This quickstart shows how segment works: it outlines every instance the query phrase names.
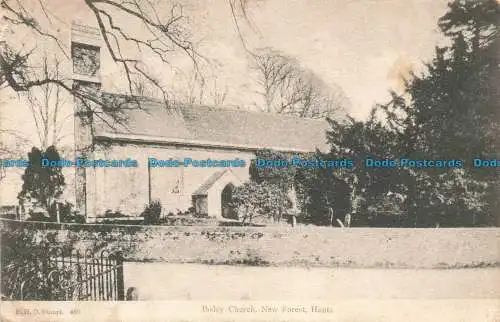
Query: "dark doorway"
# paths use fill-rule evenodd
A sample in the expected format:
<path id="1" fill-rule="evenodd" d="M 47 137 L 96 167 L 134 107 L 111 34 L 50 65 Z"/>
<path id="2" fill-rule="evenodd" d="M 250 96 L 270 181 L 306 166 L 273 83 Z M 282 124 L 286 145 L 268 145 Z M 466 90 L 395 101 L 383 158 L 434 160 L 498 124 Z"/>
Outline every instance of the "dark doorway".
<path id="1" fill-rule="evenodd" d="M 235 186 L 229 182 L 222 191 L 221 196 L 221 208 L 222 214 L 221 214 L 223 218 L 233 219 L 237 219 L 237 217 L 236 213 L 229 203 L 232 201 L 232 196 Z"/>

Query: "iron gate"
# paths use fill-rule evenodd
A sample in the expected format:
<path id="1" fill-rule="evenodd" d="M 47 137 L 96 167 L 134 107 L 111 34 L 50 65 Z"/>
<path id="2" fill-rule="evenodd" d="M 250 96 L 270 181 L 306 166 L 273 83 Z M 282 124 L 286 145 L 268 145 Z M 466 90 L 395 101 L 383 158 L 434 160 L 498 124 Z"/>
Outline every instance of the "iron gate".
<path id="1" fill-rule="evenodd" d="M 96 254 L 90 250 L 83 251 L 75 250 L 67 250 L 57 247 L 48 249 L 47 256 L 39 259 L 34 263 L 32 273 L 30 277 L 21 282 L 20 291 L 20 300 L 40 299 L 44 300 L 69 301 L 73 300 L 104 301 L 115 301 L 124 300 L 123 255 L 119 252 L 111 252 L 104 250 Z"/>

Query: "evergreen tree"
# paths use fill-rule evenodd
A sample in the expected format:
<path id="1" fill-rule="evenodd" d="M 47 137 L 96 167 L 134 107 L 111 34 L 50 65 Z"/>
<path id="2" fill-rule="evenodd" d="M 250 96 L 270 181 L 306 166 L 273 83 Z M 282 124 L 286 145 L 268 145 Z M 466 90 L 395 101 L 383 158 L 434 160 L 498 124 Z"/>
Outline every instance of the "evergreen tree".
<path id="1" fill-rule="evenodd" d="M 464 226 L 494 223 L 491 205 L 498 199 L 494 194 L 494 189 L 499 183 L 497 170 L 474 170 L 471 164 L 472 158 L 495 159 L 499 150 L 500 111 L 497 78 L 499 73 L 498 30 L 500 13 L 498 1 L 493 0 L 473 2 L 458 0 L 451 3 L 448 11 L 438 22 L 443 33 L 451 39 L 451 45 L 436 49 L 435 59 L 428 64 L 426 73 L 412 78 L 407 85 L 407 91 L 402 95 L 393 94 L 393 99 L 390 104 L 380 107 L 386 112 L 392 128 L 400 131 L 400 155 L 415 159 L 456 159 L 465 161 L 465 169 L 435 169 L 409 171 L 403 183 L 408 187 L 406 209 L 414 226 L 429 226 L 437 222 L 452 226 Z"/>
<path id="2" fill-rule="evenodd" d="M 54 146 L 49 146 L 45 152 L 35 147 L 28 153 L 29 165 L 22 176 L 23 183 L 21 192 L 17 195 L 21 203 L 28 202 L 46 209 L 49 213 L 53 213 L 53 206 L 58 197 L 62 194 L 65 183 L 61 167 L 42 166 L 42 160 L 47 159 L 51 161 L 58 161 L 62 159 Z"/>
<path id="3" fill-rule="evenodd" d="M 331 152 L 324 158 L 331 159 L 349 159 L 353 161 L 355 167 L 343 169 L 330 169 L 335 185 L 346 186 L 343 190 L 347 190 L 348 201 L 340 202 L 343 210 L 347 209 L 344 204 L 349 203 L 348 210 L 357 213 L 352 221 L 354 225 L 379 225 L 380 220 L 386 221 L 381 212 L 386 212 L 378 206 L 384 204 L 393 195 L 401 195 L 405 188 L 399 183 L 400 172 L 395 168 L 369 168 L 365 163 L 368 158 L 376 161 L 395 159 L 398 151 L 398 133 L 376 118 L 376 109 L 373 109 L 368 120 L 363 122 L 350 119 L 346 122 L 342 123 L 331 121 L 332 130 L 328 132 L 328 140 L 331 146 Z M 339 202 L 339 198 L 334 198 Z"/>

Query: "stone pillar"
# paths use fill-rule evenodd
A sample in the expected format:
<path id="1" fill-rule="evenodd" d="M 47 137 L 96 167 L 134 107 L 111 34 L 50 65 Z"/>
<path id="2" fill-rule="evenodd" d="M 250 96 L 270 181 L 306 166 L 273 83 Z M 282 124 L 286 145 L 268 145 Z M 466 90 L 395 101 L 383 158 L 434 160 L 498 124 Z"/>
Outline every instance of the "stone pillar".
<path id="1" fill-rule="evenodd" d="M 71 51 L 73 66 L 73 89 L 87 97 L 93 97 L 98 99 L 101 90 L 100 69 L 100 53 L 101 39 L 99 30 L 95 28 L 73 23 L 71 31 Z M 92 111 L 99 107 L 91 100 L 75 97 L 74 137 L 75 147 L 75 158 L 93 159 L 93 146 L 92 127 L 94 123 L 94 119 Z M 75 189 L 76 209 L 87 218 L 93 216 L 95 197 L 95 168 L 85 168 L 75 167 Z"/>

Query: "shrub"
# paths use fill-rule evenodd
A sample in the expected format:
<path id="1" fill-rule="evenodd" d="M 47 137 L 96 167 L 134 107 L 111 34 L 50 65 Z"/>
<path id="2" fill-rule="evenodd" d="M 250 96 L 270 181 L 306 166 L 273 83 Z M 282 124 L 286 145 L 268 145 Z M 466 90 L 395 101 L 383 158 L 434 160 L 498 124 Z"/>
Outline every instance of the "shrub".
<path id="1" fill-rule="evenodd" d="M 156 200 L 157 201 L 152 201 L 145 209 L 142 214 L 144 218 L 144 224 L 147 225 L 156 225 L 160 223 L 160 219 L 162 211 L 162 206 L 160 201 Z"/>
<path id="2" fill-rule="evenodd" d="M 59 218 L 61 223 L 85 223 L 85 217 L 73 209 L 74 205 L 67 201 L 63 202 L 59 202 L 55 201 L 50 206 L 48 210 L 40 207 L 36 207 L 30 210 L 28 220 L 33 221 L 53 222 L 57 222 L 57 212 L 59 207 Z"/>
<path id="3" fill-rule="evenodd" d="M 61 222 L 66 223 L 85 223 L 85 217 L 74 210 L 74 205 L 71 203 L 67 201 L 63 202 L 65 203 L 57 203 L 59 207 L 59 217 Z M 51 217 L 53 216 L 57 216 L 57 214 L 52 215 L 51 213 Z"/>
<path id="4" fill-rule="evenodd" d="M 187 211 L 183 211 L 179 209 L 177 209 L 176 217 L 177 216 L 187 216 L 191 214 Z"/>
<path id="5" fill-rule="evenodd" d="M 138 225 L 142 223 L 142 221 L 140 220 L 131 220 L 130 216 L 128 216 L 124 214 L 119 211 L 113 211 L 109 209 L 105 211 L 104 218 L 101 223 L 108 224 L 129 225 Z"/>
<path id="6" fill-rule="evenodd" d="M 30 211 L 29 214 L 28 220 L 31 221 L 53 222 L 55 222 L 55 220 L 54 218 L 49 216 L 45 213 L 41 212 L 36 212 Z"/>
<path id="7" fill-rule="evenodd" d="M 104 217 L 107 218 L 118 218 L 129 217 L 118 211 L 113 211 L 110 209 L 109 209 L 105 211 Z"/>
<path id="8" fill-rule="evenodd" d="M 33 230 L 19 228 L 13 231 L 9 231 L 2 229 L 0 233 L 1 239 L 1 288 L 2 300 L 57 300 L 61 301 L 69 299 L 70 292 L 64 287 L 63 283 L 59 283 L 51 279 L 49 272 L 56 272 L 55 276 L 59 276 L 64 278 L 64 282 L 69 282 L 74 281 L 74 274 L 66 268 L 61 268 L 55 263 L 47 260 L 49 249 L 53 236 L 48 235 L 45 242 L 40 241 L 39 235 Z M 73 247 L 70 243 L 60 249 L 67 254 Z"/>
<path id="9" fill-rule="evenodd" d="M 272 218 L 276 221 L 280 218 L 285 209 L 290 205 L 285 194 L 278 185 L 267 182 L 258 183 L 251 181 L 235 188 L 232 198 L 231 206 L 237 209 L 239 217 L 241 218 L 243 223 L 251 223 L 253 219 L 260 216 L 264 216 L 268 218 Z"/>

